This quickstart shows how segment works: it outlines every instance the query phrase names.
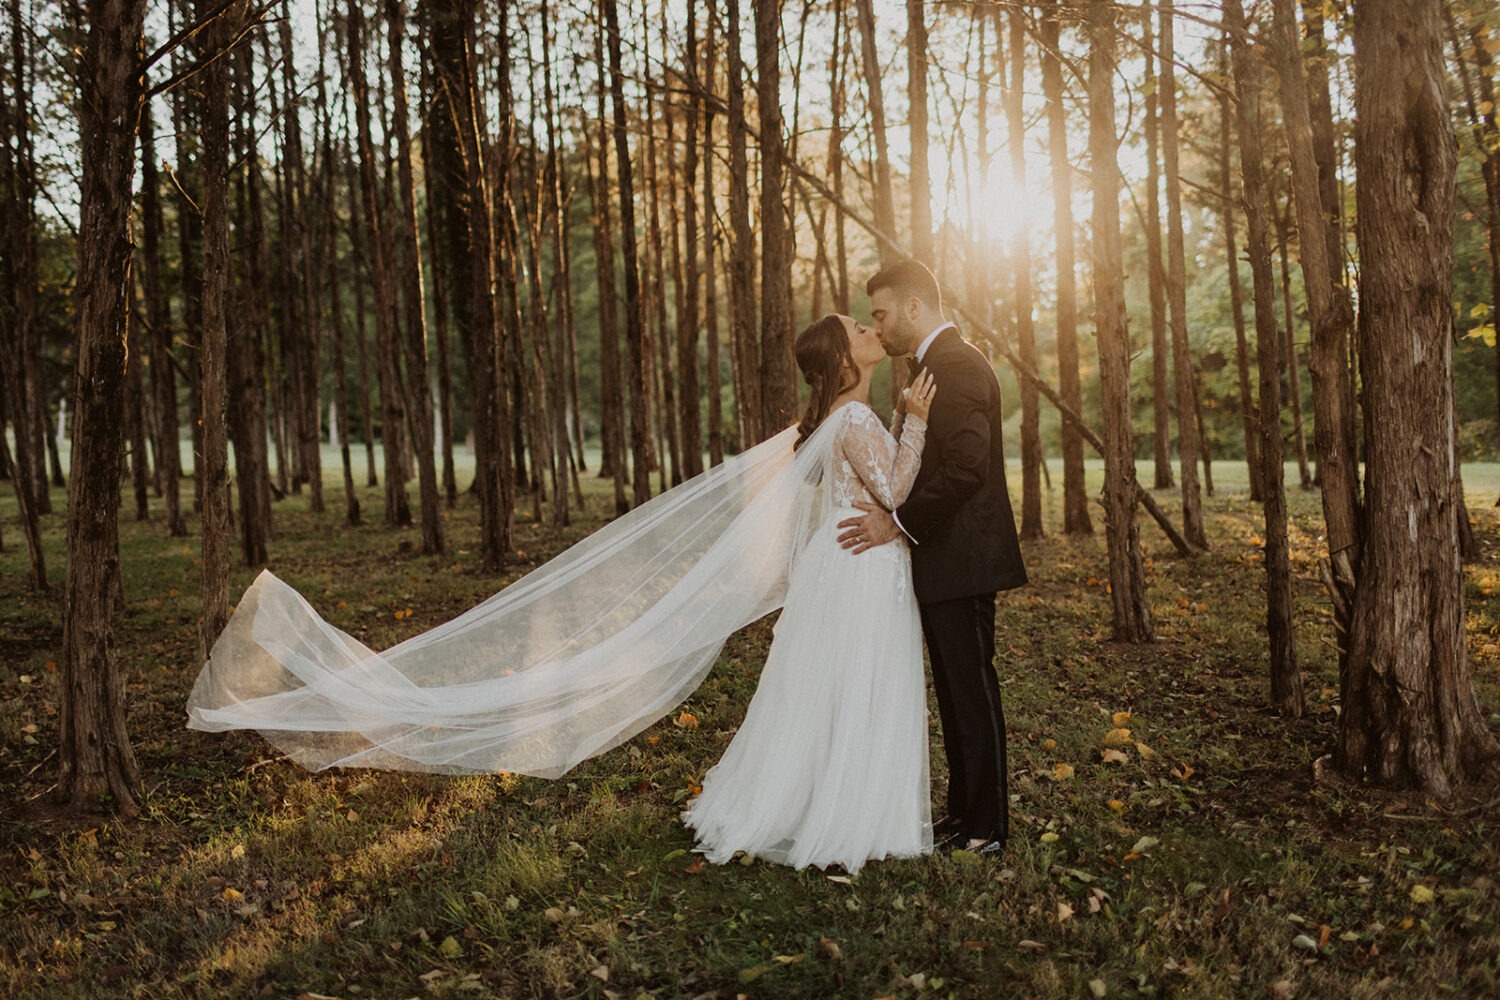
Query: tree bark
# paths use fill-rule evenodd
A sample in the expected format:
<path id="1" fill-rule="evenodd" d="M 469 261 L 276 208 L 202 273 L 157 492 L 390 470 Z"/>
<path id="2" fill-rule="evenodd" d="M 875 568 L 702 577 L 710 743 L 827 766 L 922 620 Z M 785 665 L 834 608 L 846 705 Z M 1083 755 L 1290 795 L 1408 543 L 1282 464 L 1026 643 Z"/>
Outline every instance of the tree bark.
<path id="1" fill-rule="evenodd" d="M 1171 390 L 1169 386 L 1170 345 L 1167 330 L 1166 280 L 1161 243 L 1162 226 L 1160 208 L 1161 179 L 1159 125 L 1160 85 L 1155 71 L 1161 57 L 1153 49 L 1152 9 L 1148 4 L 1144 9 L 1142 32 L 1146 73 L 1144 107 L 1144 127 L 1147 161 L 1146 225 L 1148 297 L 1150 306 L 1152 378 L 1154 489 L 1171 489 L 1175 483 L 1171 468 Z"/>
<path id="2" fill-rule="evenodd" d="M 1072 168 L 1068 152 L 1068 116 L 1063 104 L 1063 85 L 1060 46 L 1062 0 L 1054 0 L 1041 22 L 1041 56 L 1042 84 L 1048 112 L 1048 137 L 1052 187 L 1057 277 L 1056 330 L 1060 393 L 1065 402 L 1077 413 L 1081 408 L 1081 386 L 1077 332 L 1077 298 L 1075 228 L 1072 204 Z M 1084 478 L 1083 439 L 1074 423 L 1064 420 L 1060 431 L 1064 476 L 1064 532 L 1070 534 L 1091 534 L 1093 530 Z"/>
<path id="3" fill-rule="evenodd" d="M 1417 788 L 1442 799 L 1500 756 L 1474 694 L 1465 633 L 1464 594 L 1452 489 L 1451 278 L 1456 153 L 1444 90 L 1440 0 L 1365 0 L 1354 12 L 1357 201 L 1356 228 L 1361 265 L 1359 343 L 1363 388 L 1369 399 L 1404 401 L 1365 421 L 1368 534 L 1358 571 L 1343 682 L 1337 761 L 1346 775 Z M 1304 239 L 1303 254 L 1323 242 Z"/>
<path id="4" fill-rule="evenodd" d="M 1242 425 L 1251 501 L 1262 501 L 1265 494 L 1258 446 L 1259 422 L 1250 383 L 1249 349 L 1243 310 L 1243 293 L 1239 269 L 1239 255 L 1236 230 L 1236 206 L 1244 204 L 1234 199 L 1232 143 L 1233 122 L 1236 109 L 1227 85 L 1219 94 L 1220 132 L 1220 200 L 1221 222 L 1224 232 L 1231 315 L 1235 333 L 1237 373 Z M 1221 48 L 1222 74 L 1228 80 L 1231 40 L 1226 38 Z"/>
<path id="5" fill-rule="evenodd" d="M 19 0 L 10 3 L 14 97 L 0 113 L 0 174 L 4 176 L 3 237 L 6 252 L 0 262 L 0 273 L 12 297 L 10 322 L 0 328 L 0 344 L 6 355 L 6 364 L 0 364 L 0 412 L 10 410 L 16 448 L 9 470 L 22 529 L 27 542 L 29 582 L 34 591 L 46 591 L 48 587 L 39 516 L 39 495 L 48 491 L 44 456 L 38 453 L 35 431 L 41 400 L 40 377 L 40 340 L 37 328 L 37 243 L 30 115 L 29 64 Z"/>
<path id="6" fill-rule="evenodd" d="M 761 440 L 761 396 L 759 384 L 760 359 L 756 336 L 754 241 L 750 220 L 747 154 L 747 128 L 744 103 L 745 70 L 741 54 L 739 0 L 726 0 L 727 28 L 725 40 L 727 51 L 727 109 L 729 133 L 730 241 L 729 256 L 733 272 L 729 276 L 731 341 L 733 345 L 739 445 L 742 450 Z"/>
<path id="7" fill-rule="evenodd" d="M 413 166 L 403 50 L 406 32 L 405 0 L 385 0 L 385 13 L 389 35 L 389 70 L 394 101 L 393 117 L 398 159 L 402 246 L 400 283 L 405 314 L 405 350 L 408 423 L 418 472 L 421 546 L 422 554 L 435 554 L 445 550 L 439 512 L 440 500 L 434 452 L 433 402 L 429 375 L 425 295 Z"/>
<path id="8" fill-rule="evenodd" d="M 701 97 L 696 93 L 689 96 L 684 114 L 683 177 L 681 192 L 674 190 L 674 203 L 680 199 L 682 204 L 683 239 L 682 301 L 677 321 L 677 368 L 681 375 L 680 418 L 685 477 L 694 477 L 703 471 L 698 344 L 700 325 L 700 278 L 697 186 L 699 159 L 698 131 Z M 687 63 L 691 72 L 696 65 L 698 40 L 697 35 L 696 6 L 689 3 L 687 15 Z"/>
<path id="9" fill-rule="evenodd" d="M 1170 309 L 1170 327 L 1177 414 L 1179 465 L 1184 517 L 1184 534 L 1193 545 L 1206 549 L 1208 545 L 1204 524 L 1197 464 L 1201 451 L 1200 437 L 1196 423 L 1197 381 L 1187 332 L 1185 257 L 1179 161 L 1180 146 L 1175 85 L 1174 0 L 1165 0 L 1160 9 L 1161 76 L 1159 85 L 1167 222 L 1167 290 Z"/>
<path id="10" fill-rule="evenodd" d="M 381 407 L 381 433 L 385 470 L 385 524 L 394 527 L 410 526 L 412 518 L 403 475 L 405 410 L 401 395 L 395 293 L 395 273 L 390 257 L 393 247 L 387 236 L 370 124 L 370 97 L 364 69 L 365 23 L 359 0 L 348 0 L 348 73 L 356 114 L 359 163 L 366 231 L 361 235 L 369 247 L 373 269 L 376 317 L 376 331 Z"/>
<path id="11" fill-rule="evenodd" d="M 1124 278 L 1119 211 L 1120 177 L 1118 172 L 1113 79 L 1116 68 L 1115 47 L 1116 26 L 1113 8 L 1103 0 L 1089 0 L 1088 17 L 1090 50 L 1088 75 L 1090 150 L 1094 193 L 1092 218 L 1095 315 L 1103 411 L 1105 474 L 1104 502 L 1113 616 L 1113 636 L 1117 641 L 1150 642 L 1153 634 L 1136 518 L 1137 492 L 1129 386 L 1130 349 L 1124 293 Z"/>
<path id="12" fill-rule="evenodd" d="M 505 453 L 508 417 L 499 367 L 499 328 L 495 299 L 494 240 L 487 173 L 480 127 L 474 45 L 476 0 L 445 0 L 427 5 L 435 87 L 426 119 L 432 131 L 433 172 L 438 192 L 448 272 L 453 279 L 453 315 L 468 361 L 473 404 L 475 471 L 474 487 L 480 510 L 479 560 L 481 573 L 497 573 L 504 568 L 510 543 L 511 493 Z"/>
<path id="13" fill-rule="evenodd" d="M 627 347 L 629 362 L 631 425 L 630 429 L 633 470 L 633 501 L 638 506 L 650 499 L 647 408 L 646 403 L 647 378 L 643 305 L 636 237 L 633 166 L 630 157 L 624 97 L 620 31 L 618 23 L 617 0 L 604 0 L 603 7 L 609 61 L 612 133 L 615 151 L 621 215 L 622 252 L 624 267 Z M 737 11 L 737 0 L 731 0 L 730 12 Z"/>
<path id="14" fill-rule="evenodd" d="M 881 63 L 876 37 L 872 0 L 855 0 L 856 19 L 861 35 L 861 65 L 866 85 L 866 100 L 871 130 L 876 152 L 874 170 L 874 212 L 876 228 L 893 238 L 897 238 L 896 220 L 881 79 Z M 881 267 L 885 267 L 898 259 L 892 248 L 883 241 L 878 241 Z M 735 86 L 731 78 L 731 94 Z M 731 53 L 735 46 L 731 38 Z"/>
<path id="15" fill-rule="evenodd" d="M 229 428 L 235 456 L 235 476 L 240 503 L 239 517 L 241 557 L 246 566 L 263 566 L 268 560 L 267 541 L 272 523 L 264 384 L 265 303 L 268 298 L 265 279 L 265 243 L 261 199 L 260 159 L 253 149 L 255 126 L 252 97 L 254 90 L 254 52 L 248 45 L 234 56 L 237 157 L 245 168 L 236 171 L 236 232 L 246 264 L 242 269 L 240 287 L 233 313 L 226 313 L 227 358 L 233 358 L 228 380 Z"/>
<path id="16" fill-rule="evenodd" d="M 1022 511 L 1020 535 L 1024 540 L 1044 537 L 1041 496 L 1043 455 L 1039 424 L 1040 410 L 1038 393 L 1034 383 L 1021 380 L 1019 390 L 1021 409 Z M 1026 187 L 1025 126 L 1023 101 L 1025 80 L 1025 18 L 1019 10 L 1012 10 L 1010 16 L 1009 67 L 1013 76 L 1006 101 L 1012 182 L 1023 197 Z M 1030 233 L 1024 224 L 1016 231 L 1012 257 L 1016 340 L 1021 358 L 1033 370 L 1037 370 L 1037 350 L 1033 317 Z M 909 9 L 916 0 L 909 0 Z"/>
<path id="17" fill-rule="evenodd" d="M 908 72 L 907 88 L 910 136 L 911 238 L 912 257 L 931 267 L 935 266 L 932 221 L 928 143 L 928 91 L 927 78 L 928 56 L 928 35 L 923 0 L 906 0 Z M 1023 468 L 1024 464 L 1024 434 L 1023 430 Z M 1017 141 L 1013 131 L 1012 142 Z"/>
<path id="18" fill-rule="evenodd" d="M 716 198 L 714 167 L 715 150 L 713 143 L 714 102 L 703 100 L 701 105 L 703 122 L 702 149 L 702 201 L 704 214 L 703 237 L 703 274 L 707 387 L 709 465 L 720 465 L 724 459 L 724 441 L 720 363 L 720 341 L 716 273 Z M 709 0 L 705 24 L 703 84 L 711 93 L 715 87 L 716 67 L 716 37 L 717 13 L 715 0 Z"/>
<path id="19" fill-rule="evenodd" d="M 1274 215 L 1278 233 L 1278 253 L 1280 268 L 1280 285 L 1283 307 L 1284 327 L 1277 332 L 1282 339 L 1281 356 L 1288 382 L 1288 390 L 1291 404 L 1294 452 L 1298 465 L 1300 487 L 1305 490 L 1313 488 L 1314 482 L 1308 459 L 1303 417 L 1300 366 L 1296 345 L 1295 314 L 1292 301 L 1289 250 L 1291 238 L 1290 220 L 1278 211 Z"/>
<path id="20" fill-rule="evenodd" d="M 158 490 L 164 501 L 169 537 L 184 537 L 187 533 L 181 510 L 180 493 L 181 465 L 176 380 L 176 361 L 173 355 L 172 321 L 169 300 L 163 284 L 161 240 L 163 225 L 153 119 L 148 102 L 142 112 L 140 131 L 142 178 L 142 280 L 151 349 L 149 366 L 156 419 L 156 469 Z"/>
<path id="21" fill-rule="evenodd" d="M 625 489 L 628 467 L 625 451 L 626 436 L 624 374 L 621 367 L 615 253 L 610 195 L 609 146 L 612 133 L 607 114 L 605 73 L 597 73 L 596 113 L 599 129 L 592 153 L 597 157 L 597 168 L 591 171 L 592 226 L 599 298 L 599 334 L 602 455 L 599 475 L 612 477 L 614 485 L 614 508 L 617 516 L 628 511 L 630 506 Z M 603 67 L 603 27 L 601 22 L 595 35 L 595 63 Z"/>
<path id="22" fill-rule="evenodd" d="M 1353 309 L 1348 289 L 1338 284 L 1334 262 L 1329 259 L 1327 241 L 1304 237 L 1299 247 L 1312 331 L 1312 374 L 1316 447 L 1332 579 L 1337 591 L 1334 598 L 1338 629 L 1348 635 L 1347 610 L 1351 609 L 1355 569 L 1360 565 L 1361 535 L 1353 383 L 1348 362 L 1349 334 L 1353 324 Z M 1315 235 L 1323 230 L 1326 211 L 1320 191 L 1303 63 L 1290 0 L 1273 0 L 1274 20 L 1272 46 L 1280 76 L 1281 103 L 1286 124 L 1298 232 Z"/>
<path id="23" fill-rule="evenodd" d="M 786 152 L 782 131 L 779 60 L 780 36 L 780 5 L 778 0 L 754 0 L 757 65 L 756 87 L 759 110 L 761 165 L 761 198 L 760 223 L 762 240 L 760 386 L 762 410 L 761 431 L 768 435 L 790 425 L 798 406 L 792 343 L 791 239 L 788 228 L 784 177 Z"/>
<path id="24" fill-rule="evenodd" d="M 136 66 L 143 43 L 144 0 L 101 0 L 86 8 L 87 37 L 80 67 L 80 115 L 81 175 L 72 437 L 72 460 L 67 513 L 67 573 L 60 697 L 59 797 L 74 812 L 112 811 L 128 816 L 139 812 L 140 775 L 126 728 L 124 679 L 115 650 L 115 604 L 120 585 L 118 514 L 124 395 L 126 295 L 131 247 L 129 231 L 135 142 L 141 106 L 141 77 Z"/>
<path id="25" fill-rule="evenodd" d="M 1283 457 L 1284 448 L 1280 423 L 1280 342 L 1275 313 L 1275 286 L 1271 267 L 1266 187 L 1263 170 L 1260 71 L 1246 37 L 1240 0 L 1225 0 L 1224 11 L 1237 100 L 1235 104 L 1247 229 L 1247 255 L 1251 266 L 1256 325 L 1260 407 L 1259 450 L 1263 460 L 1258 475 L 1262 488 L 1267 596 L 1266 622 L 1270 657 L 1271 703 L 1286 716 L 1300 717 L 1304 710 L 1303 680 L 1296 661 Z"/>

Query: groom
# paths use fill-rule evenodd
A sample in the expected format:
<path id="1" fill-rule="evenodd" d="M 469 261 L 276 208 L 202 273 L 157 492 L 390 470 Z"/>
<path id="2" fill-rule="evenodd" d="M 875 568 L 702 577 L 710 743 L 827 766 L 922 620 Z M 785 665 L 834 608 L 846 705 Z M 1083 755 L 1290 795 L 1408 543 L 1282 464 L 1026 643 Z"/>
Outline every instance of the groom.
<path id="1" fill-rule="evenodd" d="M 939 848 L 961 848 L 983 854 L 999 853 L 1008 833 L 1005 726 L 994 660 L 996 593 L 1027 583 L 1006 483 L 998 381 L 988 361 L 944 318 L 939 287 L 930 270 L 918 261 L 906 260 L 883 269 L 865 283 L 876 332 L 890 357 L 912 355 L 911 371 L 930 370 L 937 384 L 921 465 L 908 499 L 891 513 L 875 505 L 858 504 L 867 514 L 841 522 L 840 544 L 856 553 L 890 542 L 904 533 L 911 543 L 914 583 L 938 701 L 948 768 L 947 815 L 933 824 L 934 840 Z"/>

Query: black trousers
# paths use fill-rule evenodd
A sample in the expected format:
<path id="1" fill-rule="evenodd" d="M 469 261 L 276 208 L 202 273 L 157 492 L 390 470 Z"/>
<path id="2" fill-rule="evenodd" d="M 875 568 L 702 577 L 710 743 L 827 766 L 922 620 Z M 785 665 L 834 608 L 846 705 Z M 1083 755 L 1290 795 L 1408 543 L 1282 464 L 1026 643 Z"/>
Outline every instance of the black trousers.
<path id="1" fill-rule="evenodd" d="M 962 822 L 958 832 L 969 838 L 1004 839 L 1008 833 L 1008 799 L 1006 769 L 1006 732 L 995 663 L 996 594 L 990 593 L 919 605 L 922 627 L 928 648 L 940 714 L 948 770 L 947 815 Z"/>

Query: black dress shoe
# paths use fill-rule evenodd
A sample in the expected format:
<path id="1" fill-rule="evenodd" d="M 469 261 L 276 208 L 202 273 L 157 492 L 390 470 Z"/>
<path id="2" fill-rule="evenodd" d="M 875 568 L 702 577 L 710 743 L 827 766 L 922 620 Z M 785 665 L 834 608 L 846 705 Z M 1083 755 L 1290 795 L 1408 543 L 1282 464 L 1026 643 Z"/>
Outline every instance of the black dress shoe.
<path id="1" fill-rule="evenodd" d="M 988 839 L 972 846 L 971 842 L 978 838 L 972 838 L 956 835 L 944 842 L 943 849 L 945 853 L 952 853 L 956 851 L 963 851 L 973 855 L 986 856 L 997 856 L 1003 852 L 1005 845 L 1005 840 L 996 838 Z"/>

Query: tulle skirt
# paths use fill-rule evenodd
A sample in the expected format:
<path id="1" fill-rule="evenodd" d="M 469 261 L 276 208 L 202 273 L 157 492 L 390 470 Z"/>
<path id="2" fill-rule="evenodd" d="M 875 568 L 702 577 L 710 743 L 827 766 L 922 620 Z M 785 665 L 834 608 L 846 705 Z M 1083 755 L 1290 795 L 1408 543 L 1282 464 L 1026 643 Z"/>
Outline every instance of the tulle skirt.
<path id="1" fill-rule="evenodd" d="M 853 556 L 839 547 L 831 526 L 810 543 L 793 570 L 785 603 L 761 678 L 743 722 L 721 760 L 704 776 L 702 793 L 683 814 L 684 823 L 695 832 L 699 850 L 713 863 L 725 863 L 740 851 L 797 868 L 838 865 L 853 874 L 868 860 L 921 855 L 931 851 L 926 698 L 922 667 L 920 621 L 911 582 L 910 555 L 902 540 Z M 829 524 L 859 511 L 836 511 Z"/>

